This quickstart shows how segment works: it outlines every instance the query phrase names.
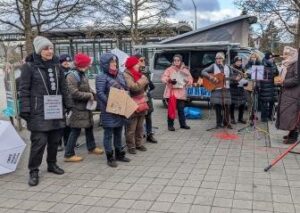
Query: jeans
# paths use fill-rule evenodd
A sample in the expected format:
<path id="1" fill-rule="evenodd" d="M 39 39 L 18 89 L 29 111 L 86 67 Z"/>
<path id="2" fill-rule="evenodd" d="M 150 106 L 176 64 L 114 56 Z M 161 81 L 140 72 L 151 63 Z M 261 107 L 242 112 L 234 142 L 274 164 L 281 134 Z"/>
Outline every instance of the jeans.
<path id="1" fill-rule="evenodd" d="M 151 134 L 152 134 L 152 116 L 151 118 L 152 113 L 148 113 L 145 117 L 146 129 L 146 134 L 147 136 Z"/>
<path id="2" fill-rule="evenodd" d="M 63 133 L 63 129 L 57 129 L 59 130 L 55 130 L 44 132 L 37 132 L 35 131 L 31 132 L 31 144 L 29 160 L 28 167 L 30 171 L 38 171 L 39 166 L 41 165 L 46 145 L 47 145 L 47 161 L 48 165 L 51 164 L 56 164 L 57 149 L 59 141 L 61 138 Z"/>
<path id="3" fill-rule="evenodd" d="M 184 113 L 185 101 L 183 100 L 177 100 L 177 107 L 178 115 L 179 119 L 180 127 L 186 126 L 186 119 Z M 169 127 L 173 127 L 174 125 L 174 120 L 169 118 L 168 116 L 168 125 Z"/>
<path id="4" fill-rule="evenodd" d="M 114 148 L 117 150 L 121 151 L 122 149 L 122 131 L 123 127 L 116 127 L 114 128 L 104 128 L 104 135 L 103 142 L 105 150 L 105 152 L 109 152 L 110 154 L 113 150 L 112 145 L 112 138 L 114 143 Z"/>
<path id="5" fill-rule="evenodd" d="M 71 128 L 71 130 L 67 144 L 65 151 L 65 157 L 71 157 L 75 155 L 75 149 L 76 143 L 81 131 L 81 128 Z M 89 127 L 91 128 L 85 128 L 86 144 L 88 151 L 91 151 L 96 148 L 96 146 L 93 131 L 93 126 Z"/>

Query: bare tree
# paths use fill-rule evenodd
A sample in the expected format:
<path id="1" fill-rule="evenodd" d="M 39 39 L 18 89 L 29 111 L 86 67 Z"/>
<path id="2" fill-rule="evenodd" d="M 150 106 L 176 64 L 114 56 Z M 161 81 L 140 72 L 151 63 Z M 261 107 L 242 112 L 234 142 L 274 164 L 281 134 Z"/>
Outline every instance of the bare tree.
<path id="1" fill-rule="evenodd" d="M 0 13 L 1 15 L 0 20 L 1 28 L 19 32 L 24 33 L 26 42 L 25 48 L 27 53 L 32 52 L 32 41 L 35 35 L 43 33 L 56 28 L 63 25 L 66 26 L 69 24 L 72 24 L 72 20 L 82 14 L 87 13 L 89 7 L 87 7 L 87 1 L 81 0 L 50 0 L 52 1 L 44 0 L 0 0 Z"/>
<path id="2" fill-rule="evenodd" d="M 295 46 L 299 47 L 300 43 L 300 20 L 299 16 L 300 12 L 300 0 L 235 0 L 235 3 L 238 7 L 251 14 L 257 15 L 262 21 L 271 19 L 275 21 L 278 26 L 284 28 L 286 32 L 294 36 Z"/>
<path id="3" fill-rule="evenodd" d="M 105 0 L 99 5 L 105 14 L 106 23 L 109 23 L 116 27 L 122 28 L 130 32 L 130 36 L 133 44 L 137 44 L 141 43 L 145 37 L 146 32 L 150 32 L 148 31 L 155 28 L 157 29 L 161 29 L 162 32 L 166 30 L 166 26 L 167 22 L 165 21 L 166 17 L 172 13 L 177 9 L 176 4 L 176 0 L 116 0 Z M 95 5 L 97 5 L 98 0 L 96 0 Z"/>

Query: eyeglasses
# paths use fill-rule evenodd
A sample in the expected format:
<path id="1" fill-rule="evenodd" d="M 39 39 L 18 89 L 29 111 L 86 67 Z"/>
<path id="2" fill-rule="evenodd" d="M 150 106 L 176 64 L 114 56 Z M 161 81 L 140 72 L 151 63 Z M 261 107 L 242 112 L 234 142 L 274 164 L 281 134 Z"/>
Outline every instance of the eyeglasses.
<path id="1" fill-rule="evenodd" d="M 172 61 L 176 62 L 175 61 L 181 62 L 181 60 L 179 59 L 175 59 Z"/>

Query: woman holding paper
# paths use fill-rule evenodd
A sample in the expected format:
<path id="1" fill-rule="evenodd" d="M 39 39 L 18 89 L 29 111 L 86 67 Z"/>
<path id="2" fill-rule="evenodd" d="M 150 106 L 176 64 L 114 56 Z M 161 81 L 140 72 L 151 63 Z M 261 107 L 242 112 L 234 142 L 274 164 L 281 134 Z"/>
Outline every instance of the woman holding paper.
<path id="1" fill-rule="evenodd" d="M 180 128 L 185 129 L 190 129 L 190 128 L 186 123 L 186 119 L 184 113 L 185 102 L 187 98 L 186 95 L 186 87 L 192 84 L 193 83 L 193 79 L 188 68 L 184 65 L 183 60 L 181 55 L 177 54 L 173 56 L 173 62 L 172 66 L 171 66 L 165 70 L 163 74 L 161 79 L 163 83 L 167 84 L 166 85 L 164 93 L 164 98 L 168 99 L 171 95 L 171 93 L 173 93 L 177 100 L 177 106 L 178 114 L 179 118 Z M 169 117 L 168 118 L 168 130 L 171 131 L 175 131 L 174 124 L 174 120 Z"/>
<path id="2" fill-rule="evenodd" d="M 297 141 L 299 128 L 299 114 L 300 108 L 299 110 L 300 90 L 300 77 L 298 72 L 297 65 L 298 54 L 297 50 L 291 47 L 285 46 L 283 52 L 283 59 L 284 59 L 282 63 L 280 77 L 275 79 L 275 84 L 282 86 L 282 91 L 280 96 L 277 114 L 276 127 L 282 130 L 287 130 L 289 131 L 288 135 L 284 136 L 284 140 L 283 143 L 288 144 L 294 143 Z"/>
<path id="3" fill-rule="evenodd" d="M 148 98 L 147 100 L 146 89 L 149 82 L 146 76 L 140 71 L 140 67 L 138 58 L 134 56 L 128 57 L 125 63 L 126 69 L 124 75 L 129 91 L 131 97 L 135 100 L 140 103 L 140 105 L 136 112 L 132 116 L 129 122 L 126 127 L 126 141 L 129 154 L 136 154 L 136 150 L 143 151 L 147 150 L 144 145 L 144 140 L 143 138 L 144 134 L 144 130 L 143 123 L 144 125 L 145 116 L 149 107 L 147 104 Z M 146 107 L 140 108 L 143 104 Z"/>
<path id="4" fill-rule="evenodd" d="M 103 141 L 106 154 L 107 158 L 107 162 L 108 166 L 113 167 L 117 167 L 116 160 L 124 162 L 128 162 L 131 160 L 125 157 L 125 153 L 126 154 L 122 147 L 122 130 L 125 123 L 125 117 L 120 115 L 110 113 L 106 111 L 106 110 L 110 88 L 115 88 L 123 90 L 127 90 L 126 83 L 123 74 L 118 71 L 118 57 L 111 53 L 107 53 L 102 55 L 100 59 L 100 63 L 101 69 L 103 73 L 99 74 L 96 78 L 96 90 L 99 101 L 100 108 L 101 114 L 101 122 L 104 129 L 104 136 Z M 112 138 L 114 138 L 114 150 L 112 146 Z M 115 150 L 115 158 L 114 156 L 114 152 Z"/>
<path id="5" fill-rule="evenodd" d="M 68 74 L 66 79 L 68 87 L 69 97 L 69 104 L 71 114 L 69 118 L 69 125 L 71 128 L 71 130 L 65 151 L 65 162 L 78 162 L 83 160 L 83 157 L 75 155 L 75 150 L 76 142 L 81 132 L 81 128 L 85 128 L 86 142 L 87 148 L 90 154 L 94 154 L 98 155 L 103 153 L 103 150 L 96 146 L 93 131 L 93 121 L 92 112 L 86 108 L 89 101 L 95 100 L 94 91 L 90 88 L 89 81 L 85 74 L 88 70 L 90 66 L 91 62 L 91 58 L 87 55 L 80 53 L 74 56 L 74 62 L 75 68 L 72 73 Z"/>

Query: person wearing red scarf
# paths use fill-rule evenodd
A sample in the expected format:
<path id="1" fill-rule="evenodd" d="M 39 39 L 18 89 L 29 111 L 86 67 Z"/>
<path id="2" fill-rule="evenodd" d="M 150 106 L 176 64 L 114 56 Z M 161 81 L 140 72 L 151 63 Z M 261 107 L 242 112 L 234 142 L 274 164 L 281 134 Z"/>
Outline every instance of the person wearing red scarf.
<path id="1" fill-rule="evenodd" d="M 124 73 L 125 80 L 127 84 L 131 97 L 139 97 L 143 98 L 147 101 L 146 89 L 149 83 L 147 77 L 140 72 L 139 61 L 137 57 L 131 56 L 126 60 L 125 65 L 126 69 Z M 144 145 L 144 130 L 143 125 L 145 117 L 148 111 L 144 111 L 140 112 L 135 112 L 130 119 L 130 121 L 126 127 L 126 142 L 128 149 L 129 154 L 136 154 L 136 150 L 143 151 L 147 150 Z"/>

